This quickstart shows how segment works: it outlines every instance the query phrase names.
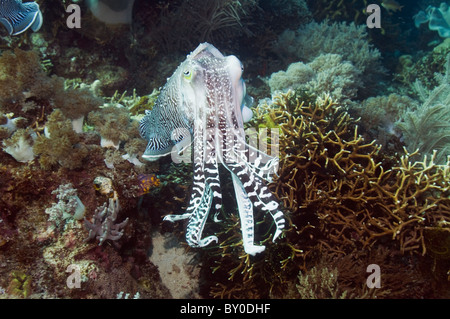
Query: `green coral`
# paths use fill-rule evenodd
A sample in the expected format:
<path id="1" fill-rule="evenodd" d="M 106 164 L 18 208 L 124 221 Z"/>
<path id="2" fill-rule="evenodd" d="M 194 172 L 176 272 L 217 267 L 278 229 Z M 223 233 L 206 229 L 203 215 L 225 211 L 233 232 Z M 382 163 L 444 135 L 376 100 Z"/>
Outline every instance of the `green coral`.
<path id="1" fill-rule="evenodd" d="M 10 295 L 13 295 L 18 297 L 27 298 L 31 293 L 31 277 L 29 276 L 25 273 L 19 270 L 15 271 L 10 272 L 10 282 L 8 286 L 7 291 Z"/>
<path id="2" fill-rule="evenodd" d="M 150 95 L 143 96 L 138 99 L 129 109 L 132 115 L 145 114 L 146 109 L 147 110 L 151 110 L 153 107 L 155 102 L 159 95 L 160 91 L 156 89 L 154 89 Z"/>
<path id="3" fill-rule="evenodd" d="M 85 145 L 80 143 L 80 136 L 73 130 L 71 121 L 65 117 L 61 111 L 57 109 L 50 114 L 46 127 L 48 133 L 47 137 L 42 135 L 38 137 L 34 145 L 33 149 L 36 154 L 40 155 L 39 162 L 43 169 L 50 169 L 58 165 L 70 169 L 75 169 L 81 167 L 84 158 L 88 155 L 88 151 Z"/>

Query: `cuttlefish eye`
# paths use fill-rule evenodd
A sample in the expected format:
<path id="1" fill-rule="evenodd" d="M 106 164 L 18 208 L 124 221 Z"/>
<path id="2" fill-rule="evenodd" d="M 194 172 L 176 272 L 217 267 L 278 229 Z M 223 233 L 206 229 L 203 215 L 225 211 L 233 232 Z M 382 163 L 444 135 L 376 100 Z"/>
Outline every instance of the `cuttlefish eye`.
<path id="1" fill-rule="evenodd" d="M 192 75 L 193 73 L 190 69 L 186 69 L 183 73 L 184 78 L 188 81 L 190 81 L 192 79 Z"/>

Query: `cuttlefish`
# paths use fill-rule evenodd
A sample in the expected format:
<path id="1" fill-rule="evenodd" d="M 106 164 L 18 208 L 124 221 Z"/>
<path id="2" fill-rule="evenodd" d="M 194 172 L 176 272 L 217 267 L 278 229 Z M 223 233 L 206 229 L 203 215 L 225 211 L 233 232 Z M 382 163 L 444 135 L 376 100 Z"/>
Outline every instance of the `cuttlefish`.
<path id="1" fill-rule="evenodd" d="M 270 180 L 278 166 L 278 157 L 270 156 L 246 142 L 243 122 L 251 118 L 252 112 L 245 101 L 250 101 L 246 93 L 245 84 L 242 78 L 243 66 L 236 56 L 225 56 L 211 44 L 202 43 L 180 64 L 163 88 L 152 110 L 147 112 L 140 124 L 140 134 L 149 142 L 142 158 L 149 160 L 156 160 L 162 156 L 192 148 L 193 156 L 193 186 L 188 207 L 183 215 L 165 215 L 164 220 L 173 222 L 187 218 L 186 242 L 192 247 L 203 247 L 218 241 L 217 236 L 213 235 L 201 238 L 209 214 L 213 206 L 216 211 L 213 221 L 218 221 L 217 214 L 222 208 L 221 182 L 219 178 L 219 164 L 223 165 L 231 175 L 240 219 L 244 251 L 252 256 L 265 250 L 265 246 L 254 244 L 255 232 L 253 207 L 271 214 L 276 228 L 273 237 L 273 242 L 280 236 L 285 225 L 284 215 L 279 209 L 279 205 L 265 183 Z"/>
<path id="2" fill-rule="evenodd" d="M 39 6 L 36 2 L 27 2 L 23 4 L 21 0 L 0 0 L 0 21 L 5 27 L 10 35 L 16 35 L 21 33 L 25 31 L 30 28 L 34 31 L 38 31 L 42 25 L 43 19 Z"/>

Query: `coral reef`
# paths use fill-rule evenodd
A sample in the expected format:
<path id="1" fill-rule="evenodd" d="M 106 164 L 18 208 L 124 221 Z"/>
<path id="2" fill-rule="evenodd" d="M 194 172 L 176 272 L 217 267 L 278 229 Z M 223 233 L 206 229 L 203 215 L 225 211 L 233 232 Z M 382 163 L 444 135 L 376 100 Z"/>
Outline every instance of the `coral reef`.
<path id="1" fill-rule="evenodd" d="M 326 20 L 321 23 L 313 22 L 306 24 L 295 31 L 289 30 L 285 30 L 279 37 L 274 49 L 281 58 L 288 61 L 301 61 L 305 63 L 311 62 L 321 54 L 338 54 L 342 56 L 356 68 L 361 76 L 359 86 L 371 85 L 372 95 L 375 82 L 385 71 L 380 62 L 381 53 L 372 45 L 368 39 L 366 25 L 360 25 L 358 26 L 353 23 L 348 24 L 344 22 L 340 23 L 336 22 L 331 23 Z"/>
<path id="2" fill-rule="evenodd" d="M 412 105 L 404 112 L 396 124 L 398 128 L 402 133 L 407 147 L 410 152 L 417 150 L 423 155 L 431 156 L 436 149 L 437 154 L 433 156 L 438 163 L 445 163 L 450 153 L 450 74 L 450 53 L 448 53 L 445 65 L 445 75 L 436 73 L 435 77 L 438 84 L 434 89 L 429 90 L 418 80 L 414 83 L 414 87 L 422 103 L 420 106 Z"/>
<path id="3" fill-rule="evenodd" d="M 286 71 L 280 71 L 272 74 L 268 81 L 272 94 L 279 90 L 284 90 L 291 89 L 298 92 L 302 92 L 313 99 L 316 98 L 318 93 L 322 94 L 327 93 L 335 100 L 343 104 L 349 103 L 352 98 L 356 97 L 358 89 L 361 84 L 360 77 L 360 73 L 351 63 L 344 61 L 342 56 L 337 54 L 321 54 L 308 64 L 302 62 L 292 63 Z"/>
<path id="4" fill-rule="evenodd" d="M 446 37 L 445 15 L 450 12 L 442 0 L 422 1 L 421 7 L 406 4 L 405 0 L 381 1 L 382 29 L 366 28 L 368 0 L 182 0 L 135 1 L 131 24 L 113 25 L 100 21 L 90 12 L 87 1 L 38 0 L 45 20 L 39 32 L 28 32 L 12 37 L 0 29 L 0 299 L 11 298 L 112 298 L 446 298 L 450 298 L 449 105 L 450 39 Z M 203 41 L 211 41 L 220 51 L 237 55 L 245 68 L 247 92 L 258 102 L 247 128 L 260 129 L 259 138 L 269 129 L 279 132 L 279 142 L 268 138 L 266 147 L 279 149 L 279 169 L 269 187 L 286 215 L 286 227 L 277 241 L 273 244 L 274 222 L 255 208 L 254 244 L 267 246 L 263 254 L 254 256 L 245 253 L 231 178 L 220 170 L 223 205 L 217 216 L 222 222 L 208 223 L 208 230 L 217 235 L 219 244 L 194 250 L 183 244 L 186 233 L 183 224 L 162 223 L 162 215 L 185 212 L 193 179 L 192 164 L 171 162 L 170 157 L 151 163 L 140 160 L 147 142 L 139 137 L 138 124 L 147 110 L 151 110 L 166 79 L 190 50 Z M 82 8 L 82 28 L 68 29 L 66 7 L 74 2 Z M 381 268 L 381 288 L 368 288 L 368 265 L 376 264 Z M 413 15 L 429 6 L 428 10 L 415 17 L 426 24 L 415 28 Z"/>
<path id="5" fill-rule="evenodd" d="M 58 108 L 49 115 L 45 128 L 47 134 L 39 136 L 36 140 L 33 147 L 34 152 L 39 156 L 39 162 L 42 168 L 46 169 L 50 169 L 59 165 L 65 168 L 74 169 L 81 167 L 83 164 L 83 160 L 88 156 L 88 149 L 81 141 L 80 136 L 73 130 L 72 123 L 69 119 L 68 120 Z"/>
<path id="6" fill-rule="evenodd" d="M 284 295 L 294 288 L 288 283 L 295 270 L 307 271 L 309 264 L 317 264 L 317 256 L 329 255 L 339 259 L 344 257 L 372 251 L 382 247 L 396 251 L 401 255 L 409 253 L 419 259 L 416 263 L 424 267 L 428 253 L 426 229 L 447 229 L 450 221 L 450 203 L 448 197 L 450 189 L 449 161 L 444 165 L 434 164 L 434 157 L 414 162 L 410 160 L 415 154 L 406 154 L 402 156 L 390 156 L 380 153 L 381 147 L 372 142 L 368 143 L 359 135 L 357 122 L 327 97 L 317 99 L 314 104 L 304 105 L 292 91 L 275 95 L 271 101 L 264 100 L 257 108 L 255 124 L 264 125 L 267 114 L 280 130 L 280 168 L 277 176 L 270 187 L 287 209 L 292 213 L 288 215 L 290 227 L 285 233 L 285 240 L 279 244 L 268 246 L 263 260 L 252 258 L 238 249 L 235 236 L 239 223 L 235 221 L 223 224 L 223 234 L 228 234 L 228 239 L 210 253 L 208 261 L 214 273 L 228 273 L 228 280 L 219 282 L 210 290 L 213 297 L 252 297 L 254 293 L 259 297 Z M 338 291 L 334 285 L 334 291 L 328 293 L 328 297 L 343 296 L 344 290 L 349 297 L 374 297 L 356 287 Z M 404 295 L 401 281 L 393 280 L 389 291 L 378 291 L 378 296 Z M 260 224 L 260 234 L 271 225 Z M 303 286 L 314 284 L 308 279 L 302 279 Z M 440 270 L 434 274 L 442 279 L 444 273 Z M 335 271 L 329 265 L 325 274 Z M 389 264 L 389 258 L 385 257 L 381 262 Z M 324 270 L 312 276 L 321 276 Z M 261 241 L 266 242 L 267 238 L 261 237 Z M 444 269 L 447 262 L 441 262 Z"/>
<path id="7" fill-rule="evenodd" d="M 53 204 L 53 205 L 45 210 L 45 213 L 49 215 L 48 220 L 53 223 L 56 229 L 61 229 L 68 222 L 75 220 L 79 220 L 83 219 L 85 211 L 85 207 L 84 205 L 78 196 L 76 189 L 74 189 L 72 183 L 60 185 L 57 189 L 52 192 L 52 194 L 56 194 L 56 198 L 58 199 L 58 202 Z"/>
<path id="8" fill-rule="evenodd" d="M 280 148 L 283 152 L 279 175 L 275 184 L 275 192 L 282 195 L 285 205 L 294 211 L 316 211 L 321 223 L 321 233 L 333 241 L 334 249 L 343 251 L 371 246 L 379 237 L 387 236 L 399 241 L 401 251 L 415 250 L 420 253 L 426 252 L 423 242 L 423 227 L 436 226 L 440 220 L 448 220 L 448 204 L 446 195 L 449 190 L 448 165 L 438 165 L 434 163 L 434 157 L 424 157 L 423 161 L 410 162 L 414 154 L 407 154 L 399 158 L 390 158 L 379 153 L 380 149 L 374 142 L 366 143 L 358 133 L 358 127 L 346 112 L 342 112 L 329 100 L 318 101 L 316 106 L 305 106 L 288 93 L 275 100 L 280 109 L 270 109 L 273 118 L 286 124 L 279 125 L 284 138 L 280 138 Z M 302 151 L 291 154 L 293 140 L 295 145 L 302 145 Z M 290 103 L 296 107 L 287 112 L 282 108 Z M 325 169 L 327 173 L 321 172 L 320 169 Z"/>

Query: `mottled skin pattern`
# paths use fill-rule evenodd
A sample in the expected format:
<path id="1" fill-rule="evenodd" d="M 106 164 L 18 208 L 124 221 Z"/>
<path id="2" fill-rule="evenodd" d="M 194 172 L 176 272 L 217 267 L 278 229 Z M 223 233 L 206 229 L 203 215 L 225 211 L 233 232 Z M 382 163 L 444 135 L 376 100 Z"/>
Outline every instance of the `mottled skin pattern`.
<path id="1" fill-rule="evenodd" d="M 253 206 L 270 213 L 275 221 L 276 229 L 273 240 L 281 234 L 285 222 L 282 212 L 278 210 L 278 204 L 265 184 L 275 172 L 278 165 L 278 158 L 273 158 L 246 144 L 242 114 L 249 111 L 243 104 L 245 93 L 245 86 L 241 77 L 243 70 L 242 63 L 234 56 L 224 57 L 216 48 L 204 42 L 194 51 L 187 58 L 177 69 L 165 86 L 153 110 L 147 114 L 141 122 L 141 134 L 149 143 L 143 157 L 149 160 L 153 160 L 170 153 L 174 145 L 183 141 L 187 145 L 191 134 L 193 140 L 194 182 L 189 205 L 184 215 L 165 215 L 165 220 L 172 221 L 188 219 L 186 238 L 188 244 L 193 247 L 203 247 L 219 239 L 215 236 L 202 237 L 202 233 L 213 202 L 215 211 L 220 211 L 222 204 L 222 197 L 219 176 L 219 163 L 223 164 L 231 174 L 240 216 L 244 248 L 247 253 L 254 255 L 263 251 L 266 247 L 254 245 L 254 231 Z M 179 134 L 184 130 L 190 134 Z"/>

